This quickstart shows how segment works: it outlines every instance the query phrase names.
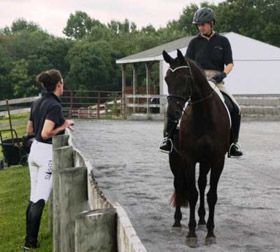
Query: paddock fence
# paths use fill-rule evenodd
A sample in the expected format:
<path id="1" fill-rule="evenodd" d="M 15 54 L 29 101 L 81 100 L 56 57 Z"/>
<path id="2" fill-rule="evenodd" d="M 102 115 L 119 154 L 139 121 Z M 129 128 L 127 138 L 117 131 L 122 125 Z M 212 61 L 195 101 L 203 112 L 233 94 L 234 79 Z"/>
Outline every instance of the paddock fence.
<path id="1" fill-rule="evenodd" d="M 163 119 L 166 111 L 167 101 L 166 95 L 140 94 L 133 95 L 131 94 L 122 95 L 121 92 L 111 91 L 83 91 L 67 90 L 62 97 L 62 104 L 65 117 L 69 118 L 86 119 L 156 119 Z M 275 120 L 280 119 L 280 94 L 266 94 L 262 95 L 250 94 L 245 94 L 243 95 L 234 95 L 239 104 L 240 105 L 243 117 L 264 120 L 270 119 Z M 4 100 L 0 101 L 0 118 L 3 118 L 9 115 L 16 115 L 30 112 L 30 104 L 41 96 L 35 96 L 33 97 L 29 97 L 16 99 Z M 8 127 L 10 125 L 1 125 L 0 128 Z"/>
<path id="2" fill-rule="evenodd" d="M 53 252 L 88 252 L 92 251 L 97 252 L 116 252 L 147 252 L 136 233 L 125 211 L 119 203 L 110 201 L 102 191 L 97 182 L 94 175 L 94 170 L 90 163 L 74 145 L 70 130 L 68 134 L 54 137 L 53 142 L 53 194 L 50 201 L 49 208 L 49 228 L 53 235 Z"/>

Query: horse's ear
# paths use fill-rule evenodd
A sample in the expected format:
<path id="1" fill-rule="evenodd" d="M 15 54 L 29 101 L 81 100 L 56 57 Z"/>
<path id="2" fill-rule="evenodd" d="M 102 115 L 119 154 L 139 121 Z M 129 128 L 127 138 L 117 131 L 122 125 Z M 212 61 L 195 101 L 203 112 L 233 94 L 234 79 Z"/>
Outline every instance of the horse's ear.
<path id="1" fill-rule="evenodd" d="M 185 62 L 185 58 L 182 53 L 181 50 L 177 49 L 177 57 L 181 60 L 179 61 Z"/>
<path id="2" fill-rule="evenodd" d="M 164 59 L 167 63 L 171 64 L 172 60 L 173 61 L 175 60 L 164 50 L 162 53 Z"/>

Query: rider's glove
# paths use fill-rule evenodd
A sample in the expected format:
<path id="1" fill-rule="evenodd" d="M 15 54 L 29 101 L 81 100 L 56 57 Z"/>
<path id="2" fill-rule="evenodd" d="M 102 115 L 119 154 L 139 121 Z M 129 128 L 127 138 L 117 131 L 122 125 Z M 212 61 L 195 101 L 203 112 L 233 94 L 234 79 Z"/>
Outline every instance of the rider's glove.
<path id="1" fill-rule="evenodd" d="M 216 83 L 219 83 L 223 81 L 223 79 L 228 75 L 224 72 L 220 73 L 216 75 L 213 77 L 212 76 L 212 80 Z"/>

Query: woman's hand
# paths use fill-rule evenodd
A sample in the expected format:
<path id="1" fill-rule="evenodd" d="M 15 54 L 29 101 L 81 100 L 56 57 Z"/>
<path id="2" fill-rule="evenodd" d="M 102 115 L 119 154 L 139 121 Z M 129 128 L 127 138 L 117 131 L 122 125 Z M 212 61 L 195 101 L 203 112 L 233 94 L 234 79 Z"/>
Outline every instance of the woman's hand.
<path id="1" fill-rule="evenodd" d="M 73 130 L 73 128 L 72 128 L 74 125 L 74 121 L 69 119 L 66 119 L 63 125 L 65 128 L 70 128 L 68 129 Z"/>
<path id="2" fill-rule="evenodd" d="M 55 125 L 55 123 L 53 121 L 49 120 L 45 120 L 45 121 L 42 132 L 41 133 L 41 137 L 46 140 L 47 139 L 56 135 L 60 132 L 68 128 L 72 130 L 73 130 L 72 127 L 74 125 L 74 121 L 72 120 L 65 120 L 64 124 L 59 127 L 54 129 Z"/>

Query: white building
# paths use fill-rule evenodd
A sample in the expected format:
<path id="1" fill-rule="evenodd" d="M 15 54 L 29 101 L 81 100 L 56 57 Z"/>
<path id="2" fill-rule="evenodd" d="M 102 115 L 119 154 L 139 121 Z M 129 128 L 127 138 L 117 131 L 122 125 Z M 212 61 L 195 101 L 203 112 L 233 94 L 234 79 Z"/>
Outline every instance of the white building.
<path id="1" fill-rule="evenodd" d="M 229 39 L 232 47 L 234 63 L 234 69 L 225 80 L 227 88 L 232 94 L 280 94 L 280 48 L 270 45 L 248 37 L 237 34 L 233 32 L 223 34 Z M 193 37 L 186 37 L 164 44 L 142 52 L 117 60 L 117 64 L 121 64 L 122 68 L 123 84 L 123 92 L 125 92 L 126 82 L 125 76 L 126 76 L 125 66 L 128 64 L 133 64 L 133 92 L 135 95 L 135 90 L 137 86 L 135 63 L 143 62 L 146 66 L 146 94 L 150 94 L 149 93 L 150 63 L 159 63 L 160 73 L 159 80 L 159 95 L 167 94 L 167 87 L 164 79 L 168 66 L 168 64 L 162 59 L 162 51 L 165 50 L 174 57 L 176 57 L 176 50 L 179 49 L 185 54 L 188 44 Z"/>

